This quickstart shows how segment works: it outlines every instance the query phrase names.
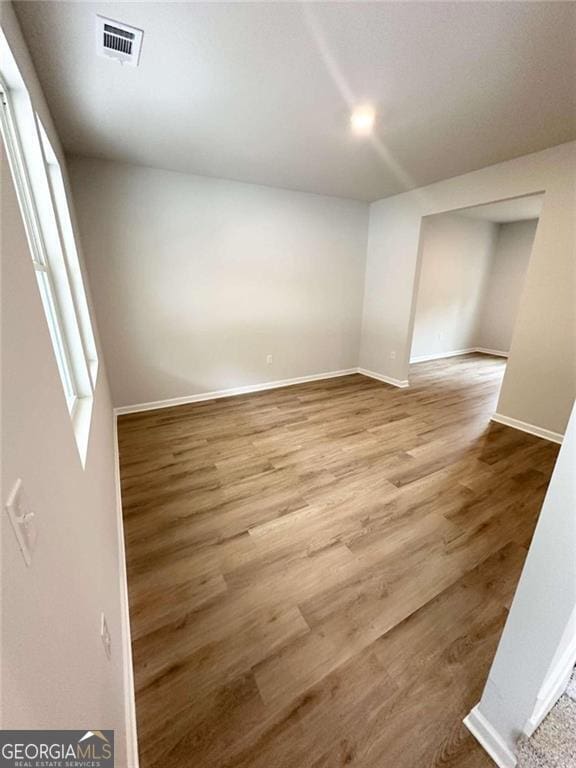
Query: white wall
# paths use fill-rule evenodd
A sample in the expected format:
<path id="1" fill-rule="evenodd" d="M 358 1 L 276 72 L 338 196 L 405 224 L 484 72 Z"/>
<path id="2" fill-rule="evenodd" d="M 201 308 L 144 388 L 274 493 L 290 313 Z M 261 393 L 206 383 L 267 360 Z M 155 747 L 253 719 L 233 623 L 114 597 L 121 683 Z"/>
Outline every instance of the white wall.
<path id="1" fill-rule="evenodd" d="M 484 292 L 492 267 L 493 252 L 498 228 L 494 223 L 453 215 L 442 215 L 424 219 L 422 231 L 422 250 L 418 280 L 416 313 L 411 353 L 411 360 L 468 349 L 479 346 L 477 340 L 478 320 L 484 300 Z"/>
<path id="2" fill-rule="evenodd" d="M 2 149 L 1 241 L 2 473 L 2 506 L 17 478 L 21 478 L 30 505 L 37 515 L 38 543 L 31 567 L 25 566 L 6 514 L 2 514 L 1 596 L 2 600 L 1 687 L 1 727 L 5 729 L 82 728 L 115 729 L 117 765 L 131 765 L 126 748 L 124 667 L 122 649 L 122 571 L 120 567 L 112 411 L 105 369 L 101 362 L 96 389 L 86 464 L 82 468 L 53 352 L 9 169 Z M 3 29 L 65 173 L 62 153 L 10 4 L 1 3 Z M 107 661 L 99 636 L 101 610 L 107 614 L 113 642 L 113 660 Z"/>
<path id="3" fill-rule="evenodd" d="M 509 353 L 518 308 L 531 253 L 537 225 L 536 220 L 498 224 L 455 214 L 442 214 L 423 218 L 420 241 L 421 254 L 417 282 L 414 327 L 410 360 L 415 361 L 467 349 L 482 348 Z"/>
<path id="4" fill-rule="evenodd" d="M 576 275 L 574 202 L 576 198 L 576 143 L 570 143 L 500 164 L 374 203 L 371 207 L 360 364 L 365 368 L 399 381 L 408 378 L 409 355 L 415 304 L 414 291 L 421 222 L 424 216 L 542 191 L 546 194 L 518 312 L 513 341 L 498 406 L 500 414 L 556 432 L 564 433 L 576 389 L 576 301 Z"/>
<path id="5" fill-rule="evenodd" d="M 358 359 L 367 234 L 368 206 L 364 203 L 102 161 L 74 158 L 70 160 L 70 174 L 98 318 L 109 369 L 114 405 L 119 406 L 160 400 L 355 367 Z M 273 365 L 267 365 L 266 355 L 273 354 Z"/>
<path id="6" fill-rule="evenodd" d="M 477 346 L 509 353 L 516 318 L 536 232 L 537 219 L 501 224 L 498 228 L 498 235 L 483 297 L 480 306 L 480 315 L 478 321 Z"/>
<path id="7" fill-rule="evenodd" d="M 532 714 L 540 691 L 550 672 L 550 666 L 562 644 L 566 644 L 565 630 L 572 624 L 576 602 L 576 514 L 576 477 L 574 471 L 576 464 L 576 408 L 570 420 L 562 447 L 550 482 L 527 558 L 481 701 L 471 717 L 471 726 L 476 726 L 478 712 L 489 724 L 508 750 L 513 753 L 516 741 Z"/>

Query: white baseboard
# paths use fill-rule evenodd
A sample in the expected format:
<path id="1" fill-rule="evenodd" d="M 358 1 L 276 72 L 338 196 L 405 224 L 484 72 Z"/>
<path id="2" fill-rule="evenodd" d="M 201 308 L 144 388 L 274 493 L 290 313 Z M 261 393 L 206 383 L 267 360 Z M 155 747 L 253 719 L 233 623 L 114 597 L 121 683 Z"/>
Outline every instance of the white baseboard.
<path id="1" fill-rule="evenodd" d="M 517 761 L 516 757 L 502 738 L 494 728 L 479 711 L 478 706 L 476 706 L 463 721 L 466 727 L 483 748 L 490 756 L 499 768 L 515 768 Z"/>
<path id="2" fill-rule="evenodd" d="M 122 650 L 126 746 L 126 754 L 127 768 L 139 768 L 136 712 L 131 637 L 125 547 L 121 492 L 117 426 L 117 419 L 113 417 L 114 467 L 116 497 L 117 531 L 119 547 L 119 561 L 122 633 Z"/>
<path id="3" fill-rule="evenodd" d="M 317 381 L 345 376 L 358 373 L 363 375 L 400 388 L 409 387 L 409 380 L 400 380 L 361 368 L 353 368 L 270 382 L 196 394 L 188 396 L 149 402 L 126 406 L 120 406 L 113 409 L 116 416 L 172 407 L 182 405 L 252 393 Z"/>
<path id="4" fill-rule="evenodd" d="M 495 413 L 491 418 L 492 421 L 508 426 L 533 435 L 550 441 L 555 443 L 562 444 L 564 435 L 550 430 L 497 413 Z"/>
<path id="5" fill-rule="evenodd" d="M 453 357 L 473 353 L 478 350 L 474 347 L 464 349 L 426 355 L 415 356 L 410 359 L 410 363 L 417 363 Z"/>
<path id="6" fill-rule="evenodd" d="M 354 374 L 359 372 L 358 367 L 306 376 L 232 388 L 193 395 L 126 406 L 121 406 L 114 409 L 115 415 L 121 415 L 176 406 L 258 392 L 284 387 Z"/>
<path id="7" fill-rule="evenodd" d="M 533 712 L 524 727 L 524 733 L 528 738 L 532 735 L 565 691 L 576 664 L 576 609 L 574 609 L 570 619 L 564 631 L 561 642 L 540 689 Z"/>
<path id="8" fill-rule="evenodd" d="M 468 354 L 477 353 L 508 358 L 508 352 L 482 347 L 472 347 L 453 351 L 413 357 L 410 360 L 410 364 L 418 363 L 459 356 Z"/>
<path id="9" fill-rule="evenodd" d="M 383 375 L 363 368 L 358 368 L 357 372 L 363 375 L 391 385 L 400 388 L 404 388 L 409 387 L 409 380 L 401 380 Z"/>
<path id="10" fill-rule="evenodd" d="M 475 350 L 478 353 L 489 355 L 502 357 L 507 358 L 509 357 L 509 353 L 506 351 L 488 348 L 482 347 L 476 347 Z"/>

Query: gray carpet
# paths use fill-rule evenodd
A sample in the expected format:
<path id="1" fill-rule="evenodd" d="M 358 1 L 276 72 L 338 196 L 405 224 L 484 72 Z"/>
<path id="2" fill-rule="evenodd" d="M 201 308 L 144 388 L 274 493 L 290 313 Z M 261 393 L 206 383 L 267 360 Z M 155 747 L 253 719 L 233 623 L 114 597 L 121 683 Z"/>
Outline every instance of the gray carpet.
<path id="1" fill-rule="evenodd" d="M 565 693 L 559 700 L 539 727 L 530 738 L 521 740 L 518 746 L 518 768 L 576 768 L 576 672 L 572 678 Z"/>

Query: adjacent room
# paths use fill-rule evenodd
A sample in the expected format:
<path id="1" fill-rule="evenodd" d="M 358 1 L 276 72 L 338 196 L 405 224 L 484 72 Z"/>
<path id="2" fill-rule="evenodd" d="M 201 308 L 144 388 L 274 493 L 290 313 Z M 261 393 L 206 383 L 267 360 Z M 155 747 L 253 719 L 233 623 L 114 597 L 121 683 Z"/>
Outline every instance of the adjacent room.
<path id="1" fill-rule="evenodd" d="M 502 382 L 511 348 L 514 328 L 543 202 L 543 194 L 524 197 L 476 206 L 423 218 L 420 236 L 420 253 L 415 284 L 415 312 L 410 355 L 410 378 L 430 369 L 437 376 L 452 375 L 454 363 L 429 364 L 423 369 L 422 364 L 443 359 L 466 356 L 467 369 L 472 371 L 476 362 L 479 376 L 492 359 L 490 369 L 496 382 Z M 500 421 L 497 404 L 491 420 Z"/>
<path id="2" fill-rule="evenodd" d="M 0 763 L 40 767 L 43 748 L 81 768 L 338 768 L 574 768 L 576 756 L 576 413 L 576 2 L 105 2 L 6 0 L 0 4 L 1 247 L 1 404 Z"/>
<path id="3" fill-rule="evenodd" d="M 509 358 L 514 326 L 532 250 L 543 199 L 540 194 L 428 217 L 423 222 L 421 233 L 419 275 L 417 279 L 416 308 L 410 362 L 414 363 L 475 352 Z"/>

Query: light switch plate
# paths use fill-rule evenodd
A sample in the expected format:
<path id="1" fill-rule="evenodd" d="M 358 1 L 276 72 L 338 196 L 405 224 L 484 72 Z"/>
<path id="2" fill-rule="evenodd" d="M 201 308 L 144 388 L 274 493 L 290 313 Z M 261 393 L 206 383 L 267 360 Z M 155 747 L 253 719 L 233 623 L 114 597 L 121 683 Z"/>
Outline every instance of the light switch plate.
<path id="1" fill-rule="evenodd" d="M 6 505 L 6 510 L 16 537 L 21 552 L 27 566 L 31 565 L 33 553 L 35 549 L 37 540 L 37 530 L 35 516 L 34 512 L 30 508 L 26 497 L 24 493 L 22 480 L 19 478 L 16 482 L 8 498 Z"/>

